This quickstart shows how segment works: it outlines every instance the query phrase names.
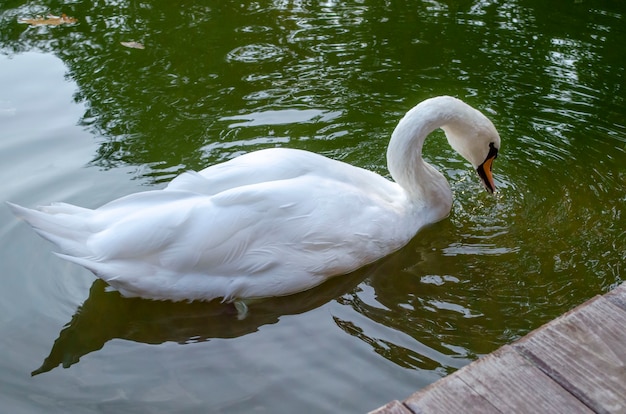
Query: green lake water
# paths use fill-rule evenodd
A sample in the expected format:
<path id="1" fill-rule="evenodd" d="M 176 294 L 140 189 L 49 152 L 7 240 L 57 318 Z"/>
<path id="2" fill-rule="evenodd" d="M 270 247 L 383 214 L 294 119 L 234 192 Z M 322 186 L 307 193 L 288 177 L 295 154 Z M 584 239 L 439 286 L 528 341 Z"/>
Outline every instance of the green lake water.
<path id="1" fill-rule="evenodd" d="M 493 169 L 499 192 L 493 197 L 484 191 L 473 169 L 449 147 L 440 130 L 425 145 L 425 158 L 440 169 L 450 182 L 455 199 L 450 217 L 421 231 L 408 246 L 381 261 L 302 294 L 251 304 L 248 317 L 240 321 L 230 307 L 216 303 L 174 303 L 122 298 L 84 269 L 56 258 L 49 245 L 0 204 L 0 402 L 6 413 L 195 412 L 365 412 L 394 399 L 400 399 L 536 328 L 595 295 L 605 293 L 623 281 L 626 252 L 626 3 L 615 1 L 479 1 L 174 1 L 8 1 L 0 4 L 0 199 L 31 206 L 62 200 L 91 208 L 133 192 L 161 187 L 182 171 L 201 168 L 254 150 L 278 146 L 311 150 L 386 175 L 385 150 L 391 132 L 406 110 L 427 97 L 446 94 L 460 97 L 489 116 L 500 132 L 503 147 Z M 34 26 L 18 21 L 50 13 L 77 18 L 72 25 Z M 130 41 L 143 44 L 143 50 L 122 45 Z"/>

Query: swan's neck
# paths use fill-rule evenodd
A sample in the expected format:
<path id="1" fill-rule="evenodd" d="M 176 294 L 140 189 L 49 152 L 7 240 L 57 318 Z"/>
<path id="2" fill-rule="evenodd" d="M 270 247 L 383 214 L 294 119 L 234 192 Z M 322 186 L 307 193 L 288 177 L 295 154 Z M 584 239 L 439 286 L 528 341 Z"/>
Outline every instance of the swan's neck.
<path id="1" fill-rule="evenodd" d="M 423 102 L 408 112 L 399 123 L 392 134 L 387 153 L 388 168 L 393 179 L 405 190 L 410 201 L 417 205 L 431 209 L 438 219 L 445 217 L 449 213 L 452 203 L 452 194 L 447 181 L 443 175 L 422 159 L 422 149 L 424 141 L 431 132 L 454 121 L 455 115 L 451 107 L 444 102 L 437 102 L 435 98 Z"/>

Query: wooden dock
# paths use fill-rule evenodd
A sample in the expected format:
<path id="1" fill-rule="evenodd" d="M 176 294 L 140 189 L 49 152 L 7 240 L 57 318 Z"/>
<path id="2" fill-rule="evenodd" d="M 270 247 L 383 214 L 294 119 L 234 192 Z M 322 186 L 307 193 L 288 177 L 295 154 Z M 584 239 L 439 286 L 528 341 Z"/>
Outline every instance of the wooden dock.
<path id="1" fill-rule="evenodd" d="M 626 413 L 626 282 L 604 296 L 597 296 L 510 345 L 505 346 L 419 391 L 403 401 L 393 401 L 369 414 L 487 413 Z"/>

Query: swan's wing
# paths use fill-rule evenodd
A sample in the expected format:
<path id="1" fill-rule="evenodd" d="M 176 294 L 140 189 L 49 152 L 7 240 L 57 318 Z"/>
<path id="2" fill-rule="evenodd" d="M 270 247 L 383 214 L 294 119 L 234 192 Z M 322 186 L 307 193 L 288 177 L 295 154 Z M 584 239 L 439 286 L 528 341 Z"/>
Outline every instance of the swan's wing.
<path id="1" fill-rule="evenodd" d="M 402 197 L 404 193 L 399 187 L 376 173 L 313 153 L 296 149 L 280 148 L 271 148 L 250 153 L 240 156 L 229 161 L 206 168 L 198 172 L 191 171 L 184 173 L 172 180 L 165 190 L 170 191 L 187 191 L 211 196 L 240 187 L 301 178 L 307 176 L 314 176 L 324 179 L 333 180 L 338 183 L 349 184 L 373 196 L 384 198 L 391 202 Z"/>
<path id="2" fill-rule="evenodd" d="M 79 239 L 52 240 L 61 247 L 63 258 L 85 266 L 126 295 L 170 299 L 203 299 L 278 295 L 292 293 L 315 286 L 330 276 L 348 272 L 385 255 L 405 244 L 415 232 L 415 223 L 406 220 L 407 203 L 399 186 L 371 172 L 317 155 L 301 151 L 276 149 L 250 154 L 196 173 L 184 174 L 165 189 L 133 194 L 113 201 L 93 211 L 58 208 L 51 215 L 50 233 L 54 233 L 66 223 L 81 234 Z"/>
<path id="3" fill-rule="evenodd" d="M 328 276 L 348 272 L 389 253 L 406 243 L 408 231 L 401 226 L 401 209 L 396 210 L 384 200 L 371 195 L 367 190 L 324 177 L 307 175 L 297 178 L 239 187 L 208 197 L 192 193 L 169 191 L 140 193 L 106 205 L 98 227 L 107 219 L 111 222 L 105 229 L 91 236 L 87 243 L 91 253 L 90 264 L 80 259 L 74 261 L 89 268 L 113 285 L 116 277 L 144 285 L 157 285 L 161 289 L 195 278 L 187 297 L 210 279 L 220 280 L 222 292 L 215 296 L 260 296 L 290 293 L 317 285 Z"/>
<path id="4" fill-rule="evenodd" d="M 214 195 L 224 191 L 243 186 L 293 178 L 305 175 L 336 162 L 320 155 L 295 149 L 274 148 L 253 152 L 240 156 L 229 161 L 206 168 L 198 172 L 191 171 L 181 174 L 169 183 L 165 190 L 170 191 L 188 191 L 208 195 Z"/>

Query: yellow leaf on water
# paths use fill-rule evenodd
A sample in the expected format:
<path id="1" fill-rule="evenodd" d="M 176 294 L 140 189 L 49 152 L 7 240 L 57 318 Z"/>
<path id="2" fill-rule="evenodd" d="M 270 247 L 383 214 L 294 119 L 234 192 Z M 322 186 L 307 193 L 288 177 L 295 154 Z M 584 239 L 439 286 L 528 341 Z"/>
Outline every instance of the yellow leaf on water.
<path id="1" fill-rule="evenodd" d="M 60 15 L 62 16 L 47 15 L 46 18 L 39 16 L 33 19 L 28 19 L 22 18 L 18 19 L 18 23 L 23 23 L 35 26 L 42 25 L 49 25 L 56 26 L 66 24 L 73 24 L 78 21 L 76 18 L 70 17 L 65 14 Z"/>
<path id="2" fill-rule="evenodd" d="M 145 49 L 145 46 L 142 44 L 138 42 L 131 41 L 129 42 L 120 42 L 120 44 L 126 47 L 130 48 L 141 49 Z"/>

